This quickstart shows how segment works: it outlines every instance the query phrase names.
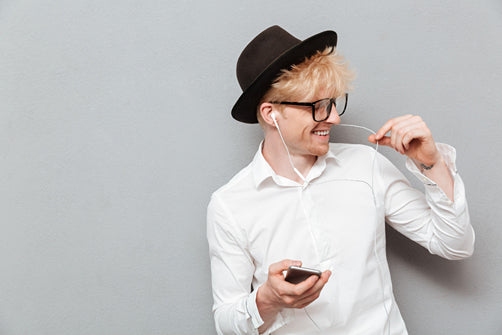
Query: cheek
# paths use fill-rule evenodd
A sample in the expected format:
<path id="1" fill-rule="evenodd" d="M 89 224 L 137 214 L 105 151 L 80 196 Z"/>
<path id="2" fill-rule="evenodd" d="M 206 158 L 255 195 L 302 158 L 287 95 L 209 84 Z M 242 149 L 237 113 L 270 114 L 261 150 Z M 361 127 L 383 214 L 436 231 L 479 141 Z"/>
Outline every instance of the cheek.
<path id="1" fill-rule="evenodd" d="M 312 124 L 313 120 L 311 114 L 305 113 L 301 115 L 291 114 L 286 114 L 285 118 L 282 122 L 284 126 L 279 123 L 280 129 L 283 133 L 284 136 L 287 136 L 291 139 L 300 139 L 304 140 L 309 139 L 312 135 L 312 130 L 315 128 L 316 124 Z"/>
<path id="2" fill-rule="evenodd" d="M 308 141 L 312 140 L 313 133 L 312 133 L 311 129 L 307 127 L 303 127 L 300 131 L 299 129 L 302 139 L 304 140 L 308 140 Z"/>

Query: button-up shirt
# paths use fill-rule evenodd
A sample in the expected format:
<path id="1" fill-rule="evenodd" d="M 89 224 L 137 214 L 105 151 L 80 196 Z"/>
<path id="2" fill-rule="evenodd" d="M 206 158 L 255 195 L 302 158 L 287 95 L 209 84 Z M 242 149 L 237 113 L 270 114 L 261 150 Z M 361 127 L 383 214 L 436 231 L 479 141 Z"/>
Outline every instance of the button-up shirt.
<path id="1" fill-rule="evenodd" d="M 454 201 L 450 200 L 434 182 L 423 175 L 409 158 L 406 163 L 407 168 L 425 184 L 425 195 L 411 186 L 403 174 L 383 156 L 366 145 L 330 144 L 330 150 L 326 155 L 318 157 L 302 184 L 277 175 L 264 158 L 260 147 L 252 162 L 212 195 L 208 208 L 207 229 L 211 263 L 215 323 L 218 334 L 258 334 L 258 329 L 263 323 L 256 305 L 256 291 L 267 279 L 269 265 L 284 259 L 302 260 L 303 266 L 333 272 L 318 299 L 304 309 L 283 308 L 265 334 L 308 334 L 313 333 L 332 334 L 407 334 L 406 328 L 394 298 L 386 255 L 385 222 L 432 253 L 448 259 L 460 259 L 472 255 L 474 243 L 474 232 L 470 223 L 463 183 L 455 168 L 455 149 L 442 143 L 437 145 L 454 179 Z"/>

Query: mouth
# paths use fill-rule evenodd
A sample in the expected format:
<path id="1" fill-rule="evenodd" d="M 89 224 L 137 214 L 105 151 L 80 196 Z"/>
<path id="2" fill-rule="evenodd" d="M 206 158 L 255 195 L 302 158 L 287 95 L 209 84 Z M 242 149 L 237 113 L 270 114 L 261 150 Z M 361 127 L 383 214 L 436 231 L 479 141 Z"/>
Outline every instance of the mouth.
<path id="1" fill-rule="evenodd" d="M 329 136 L 329 130 L 320 130 L 316 131 L 313 131 L 313 134 L 320 136 Z"/>

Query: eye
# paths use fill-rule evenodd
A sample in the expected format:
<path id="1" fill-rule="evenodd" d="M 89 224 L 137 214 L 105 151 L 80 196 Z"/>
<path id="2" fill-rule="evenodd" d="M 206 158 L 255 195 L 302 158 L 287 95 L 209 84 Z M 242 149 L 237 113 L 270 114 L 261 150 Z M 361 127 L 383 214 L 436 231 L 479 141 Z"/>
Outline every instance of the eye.
<path id="1" fill-rule="evenodd" d="M 315 105 L 316 110 L 322 110 L 328 108 L 331 103 L 330 99 L 325 99 L 318 101 Z"/>
<path id="2" fill-rule="evenodd" d="M 331 109 L 331 99 L 323 99 L 315 103 L 314 108 L 315 106 L 315 111 L 314 120 L 318 121 L 318 122 L 326 119 Z"/>

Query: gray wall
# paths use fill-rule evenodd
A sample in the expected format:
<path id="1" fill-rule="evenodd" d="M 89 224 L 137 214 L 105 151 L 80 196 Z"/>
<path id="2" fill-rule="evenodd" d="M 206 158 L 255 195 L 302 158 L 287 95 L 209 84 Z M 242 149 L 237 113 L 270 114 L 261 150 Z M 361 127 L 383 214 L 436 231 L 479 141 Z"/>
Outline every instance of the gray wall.
<path id="1" fill-rule="evenodd" d="M 391 117 L 409 113 L 423 116 L 438 141 L 453 144 L 458 150 L 458 167 L 466 184 L 472 220 L 478 239 L 474 257 L 465 261 L 449 262 L 431 255 L 389 229 L 389 256 L 396 296 L 411 334 L 502 334 L 502 248 L 498 201 L 500 188 L 502 99 L 502 4 L 500 0 L 460 1 L 270 1 L 102 1 L 80 0 L 66 1 L 2 0 L 0 10 L 0 334 L 213 334 L 209 263 L 205 233 L 205 213 L 209 196 L 252 158 L 262 134 L 258 126 L 240 124 L 229 117 L 229 110 L 240 93 L 234 73 L 236 59 L 246 43 L 262 29 L 278 23 L 302 39 L 328 28 L 339 32 L 339 48 L 359 74 L 344 122 L 361 124 L 376 129 Z M 366 134 L 354 130 L 337 133 L 333 140 L 365 143 Z M 403 158 L 389 149 L 383 152 L 403 170 Z"/>

